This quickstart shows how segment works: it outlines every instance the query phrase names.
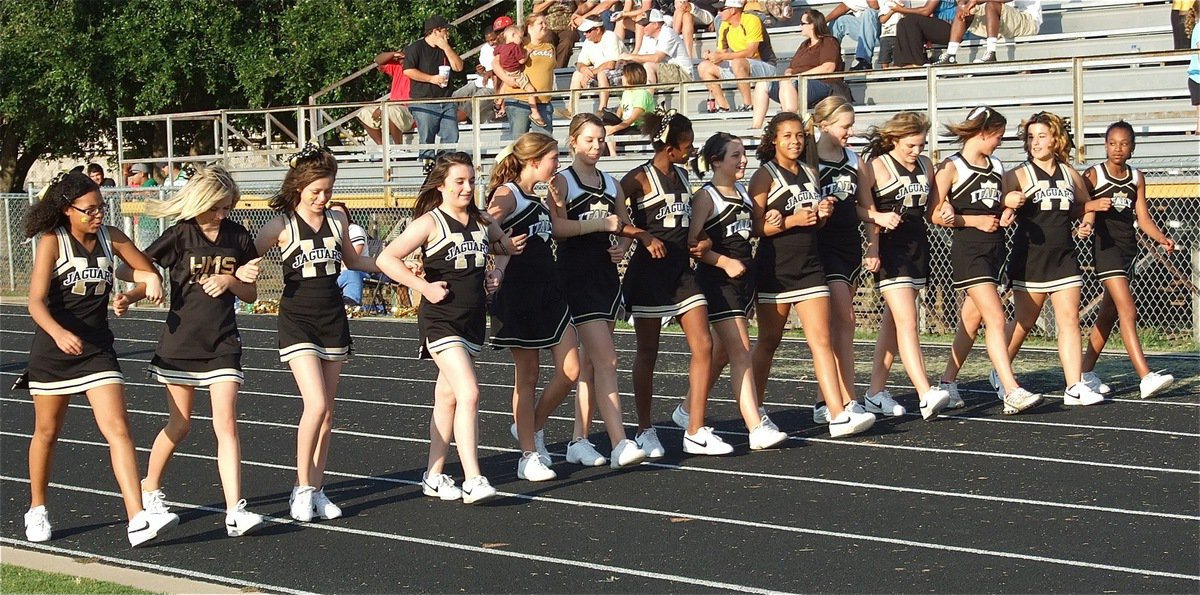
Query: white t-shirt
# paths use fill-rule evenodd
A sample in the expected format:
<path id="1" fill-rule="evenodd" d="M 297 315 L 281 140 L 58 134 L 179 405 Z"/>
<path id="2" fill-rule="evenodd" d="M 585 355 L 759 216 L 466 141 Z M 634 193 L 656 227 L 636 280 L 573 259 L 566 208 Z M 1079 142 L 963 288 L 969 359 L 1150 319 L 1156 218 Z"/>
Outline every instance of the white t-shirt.
<path id="1" fill-rule="evenodd" d="M 912 8 L 912 0 L 881 0 L 880 3 L 879 15 L 881 20 L 891 13 L 895 6 L 902 6 L 906 8 Z M 881 23 L 881 37 L 894 37 L 896 34 L 898 23 L 905 15 L 898 13 Z"/>
<path id="2" fill-rule="evenodd" d="M 582 45 L 576 63 L 594 66 L 608 62 L 616 62 L 622 52 L 622 44 L 613 31 L 606 31 L 598 44 L 585 40 Z"/>
<path id="3" fill-rule="evenodd" d="M 842 0 L 842 4 L 845 4 L 851 12 L 857 15 L 869 9 L 868 0 Z M 884 2 L 880 2 L 881 6 Z"/>
<path id="4" fill-rule="evenodd" d="M 1013 8 L 1019 11 L 1030 15 L 1040 28 L 1043 22 L 1042 11 L 1042 0 L 1013 0 L 1012 4 Z"/>
<path id="5" fill-rule="evenodd" d="M 369 256 L 367 246 L 367 235 L 364 229 L 360 226 L 351 222 L 348 227 L 348 235 L 353 247 L 364 246 L 361 255 L 365 257 Z"/>
<path id="6" fill-rule="evenodd" d="M 487 72 L 492 70 L 495 54 L 494 46 L 484 43 L 480 49 L 478 60 L 479 63 Z M 482 77 L 477 77 L 473 80 L 476 87 L 483 88 L 484 86 Z M 490 80 L 487 85 L 488 88 L 495 88 Z"/>
<path id="7" fill-rule="evenodd" d="M 674 29 L 664 24 L 657 37 L 644 36 L 640 54 L 647 54 L 664 53 L 667 57 L 667 62 L 678 65 L 686 72 L 690 72 L 693 66 L 692 61 L 682 38 Z"/>

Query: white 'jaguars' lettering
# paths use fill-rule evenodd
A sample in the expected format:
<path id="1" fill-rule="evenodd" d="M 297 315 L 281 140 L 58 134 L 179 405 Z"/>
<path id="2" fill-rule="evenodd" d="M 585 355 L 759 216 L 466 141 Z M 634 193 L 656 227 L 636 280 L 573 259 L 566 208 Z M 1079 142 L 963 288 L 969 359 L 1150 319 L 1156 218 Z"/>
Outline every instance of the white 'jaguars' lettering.
<path id="1" fill-rule="evenodd" d="M 661 221 L 664 228 L 674 228 L 689 225 L 691 210 L 690 204 L 678 200 L 659 208 L 655 216 L 655 220 Z"/>

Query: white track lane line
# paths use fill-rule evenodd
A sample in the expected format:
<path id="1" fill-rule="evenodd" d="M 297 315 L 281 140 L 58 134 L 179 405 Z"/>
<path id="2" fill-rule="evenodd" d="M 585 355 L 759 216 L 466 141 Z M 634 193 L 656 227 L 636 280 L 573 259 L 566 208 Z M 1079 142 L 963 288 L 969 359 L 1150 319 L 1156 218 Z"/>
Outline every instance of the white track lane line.
<path id="1" fill-rule="evenodd" d="M 1024 560 L 1058 565 L 1195 581 L 1200 581 L 1200 576 L 1052 557 L 885 537 L 863 534 L 806 528 L 680 512 L 513 493 L 498 491 L 498 495 L 531 501 L 564 504 L 574 507 L 592 508 L 669 518 L 682 518 L 734 526 L 819 536 L 854 541 L 861 541 L 993 557 Z M 309 527 L 458 549 L 479 553 L 505 555 L 512 557 L 577 566 L 593 569 L 680 582 L 690 582 L 716 588 L 749 592 L 768 593 L 773 591 L 700 580 L 683 577 L 598 565 L 566 559 L 529 555 L 413 537 L 339 527 L 335 525 L 310 523 L 304 525 Z M 326 474 L 345 478 L 391 483 L 417 487 L 421 482 L 326 471 Z M 112 496 L 119 499 L 121 494 L 58 484 L 50 484 L 56 487 Z M 87 441 L 66 440 L 71 443 L 82 444 L 107 449 L 107 444 Z M 26 478 L 0 476 L 0 480 L 28 483 Z M 278 519 L 272 517 L 271 521 L 301 524 L 289 519 Z M 212 457 L 190 455 L 195 458 L 213 461 Z M 266 465 L 278 469 L 292 469 L 282 465 Z M 194 507 L 180 502 L 170 502 L 175 505 Z M 243 464 L 258 466 L 257 463 L 243 461 Z"/>

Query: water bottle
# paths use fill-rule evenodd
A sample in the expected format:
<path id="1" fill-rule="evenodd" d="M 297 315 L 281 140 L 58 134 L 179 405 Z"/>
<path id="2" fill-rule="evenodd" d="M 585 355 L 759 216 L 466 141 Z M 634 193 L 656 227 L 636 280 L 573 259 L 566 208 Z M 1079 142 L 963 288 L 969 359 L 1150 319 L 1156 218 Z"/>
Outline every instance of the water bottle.
<path id="1" fill-rule="evenodd" d="M 710 113 L 715 113 L 717 109 L 716 100 L 715 102 L 715 97 L 710 94 L 707 100 L 706 105 L 707 111 Z"/>

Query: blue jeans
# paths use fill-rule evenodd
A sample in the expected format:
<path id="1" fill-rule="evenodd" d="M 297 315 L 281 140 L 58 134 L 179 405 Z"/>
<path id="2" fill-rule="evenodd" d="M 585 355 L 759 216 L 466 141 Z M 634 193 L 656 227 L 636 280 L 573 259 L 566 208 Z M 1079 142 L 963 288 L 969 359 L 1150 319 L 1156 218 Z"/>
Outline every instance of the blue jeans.
<path id="1" fill-rule="evenodd" d="M 410 110 L 417 124 L 418 139 L 421 144 L 433 144 L 436 137 L 440 138 L 442 144 L 456 145 L 459 139 L 457 115 L 457 104 L 453 102 L 444 103 L 416 104 L 410 105 Z M 427 159 L 432 160 L 437 152 L 432 148 L 425 148 L 420 150 L 419 156 L 422 160 Z"/>
<path id="2" fill-rule="evenodd" d="M 873 54 L 877 46 L 881 32 L 878 11 L 873 9 L 868 9 L 856 15 L 848 13 L 840 17 L 829 26 L 833 36 L 840 40 L 848 34 L 857 40 L 856 58 L 871 64 L 873 59 Z"/>
<path id="3" fill-rule="evenodd" d="M 530 118 L 530 107 L 528 101 L 505 99 L 505 109 L 509 124 L 502 134 L 501 141 L 510 141 L 529 131 L 539 132 L 553 136 L 553 112 L 550 102 L 538 102 L 538 112 L 547 125 L 544 127 L 533 124 Z"/>
<path id="4" fill-rule="evenodd" d="M 830 96 L 833 92 L 833 87 L 824 81 L 809 79 L 807 82 L 808 105 L 801 109 L 811 109 L 820 101 Z M 774 101 L 779 102 L 779 82 L 775 81 L 770 84 L 768 92 L 769 97 Z"/>
<path id="5" fill-rule="evenodd" d="M 337 280 L 338 285 L 342 290 L 344 297 L 354 300 L 354 302 L 361 305 L 364 285 L 363 281 L 369 274 L 351 269 L 343 269 Z"/>

